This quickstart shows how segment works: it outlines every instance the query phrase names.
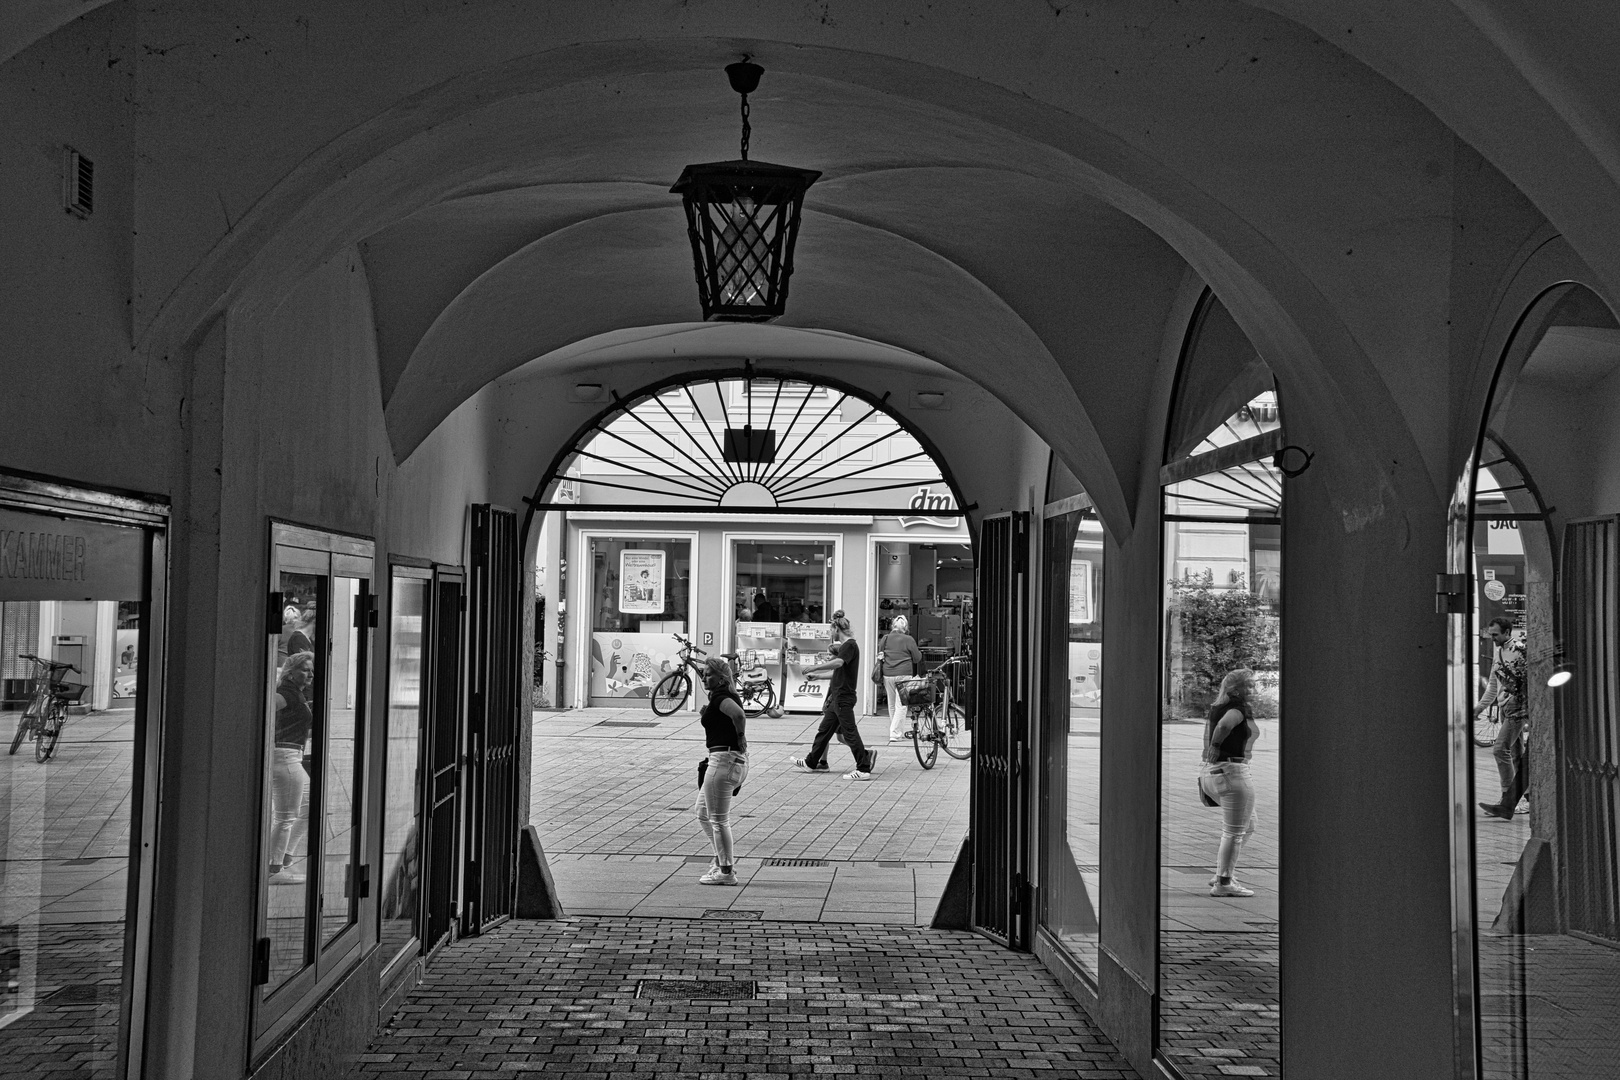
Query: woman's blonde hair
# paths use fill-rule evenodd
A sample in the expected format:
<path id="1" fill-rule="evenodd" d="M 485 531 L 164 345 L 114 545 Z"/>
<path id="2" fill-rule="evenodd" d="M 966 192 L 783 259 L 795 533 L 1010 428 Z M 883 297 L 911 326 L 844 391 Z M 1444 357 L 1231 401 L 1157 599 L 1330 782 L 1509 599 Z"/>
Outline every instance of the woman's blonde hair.
<path id="1" fill-rule="evenodd" d="M 278 674 L 278 683 L 283 681 L 303 663 L 308 662 L 311 666 L 311 673 L 313 674 L 314 653 L 306 651 L 289 655 L 283 664 Z"/>
<path id="2" fill-rule="evenodd" d="M 1254 670 L 1246 668 L 1232 670 L 1222 679 L 1218 696 L 1213 703 L 1214 708 L 1226 704 L 1234 700 L 1246 698 L 1254 677 Z"/>
<path id="3" fill-rule="evenodd" d="M 842 610 L 835 612 L 830 621 L 832 626 L 844 633 L 850 633 L 851 629 L 851 625 L 850 621 L 844 614 Z"/>
<path id="4" fill-rule="evenodd" d="M 728 660 L 722 657 L 707 657 L 704 662 L 705 674 L 720 677 L 729 686 L 734 684 L 734 673 Z"/>

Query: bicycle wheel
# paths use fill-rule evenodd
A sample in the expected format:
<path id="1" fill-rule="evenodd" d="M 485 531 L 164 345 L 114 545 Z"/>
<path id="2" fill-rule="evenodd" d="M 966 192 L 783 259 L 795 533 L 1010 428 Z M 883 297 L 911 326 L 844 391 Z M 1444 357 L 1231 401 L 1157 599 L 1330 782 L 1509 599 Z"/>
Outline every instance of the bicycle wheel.
<path id="1" fill-rule="evenodd" d="M 651 708 L 656 715 L 667 716 L 680 709 L 691 693 L 691 679 L 684 669 L 670 672 L 657 684 L 651 699 Z"/>
<path id="2" fill-rule="evenodd" d="M 972 755 L 971 735 L 967 732 L 965 714 L 959 706 L 953 703 L 947 707 L 946 722 L 940 733 L 941 745 L 947 754 L 958 760 L 964 760 Z M 961 740 L 969 740 L 964 744 Z"/>
<path id="3" fill-rule="evenodd" d="M 915 752 L 920 764 L 924 770 L 931 769 L 936 761 L 940 743 L 935 716 L 935 706 L 929 706 L 919 710 L 914 718 L 912 733 Z M 924 747 L 926 743 L 927 749 L 925 753 Z"/>
<path id="4" fill-rule="evenodd" d="M 35 755 L 37 763 L 45 763 L 52 757 L 57 746 L 61 731 L 65 721 L 65 712 L 59 705 L 52 708 L 38 725 L 35 744 Z"/>
<path id="5" fill-rule="evenodd" d="M 10 745 L 10 754 L 14 755 L 25 737 L 31 733 L 33 726 L 33 717 L 25 713 L 19 720 L 16 732 Z"/>
<path id="6" fill-rule="evenodd" d="M 774 686 L 771 682 L 767 681 L 754 686 L 746 697 L 741 697 L 742 707 L 746 716 L 755 717 L 768 711 L 776 702 Z"/>

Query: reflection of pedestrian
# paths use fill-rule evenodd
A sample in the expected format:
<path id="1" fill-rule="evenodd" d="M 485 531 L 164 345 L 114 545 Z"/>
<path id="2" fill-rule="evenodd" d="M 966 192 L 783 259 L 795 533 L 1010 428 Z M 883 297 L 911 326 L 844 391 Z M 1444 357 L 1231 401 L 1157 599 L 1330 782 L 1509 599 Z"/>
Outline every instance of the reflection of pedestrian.
<path id="1" fill-rule="evenodd" d="M 1239 848 L 1254 834 L 1254 812 L 1255 798 L 1249 772 L 1251 749 L 1260 732 L 1249 707 L 1254 672 L 1241 668 L 1226 675 L 1206 719 L 1204 761 L 1210 764 L 1199 779 L 1208 794 L 1219 802 L 1223 819 L 1222 835 L 1218 850 L 1216 872 L 1210 883 L 1210 896 L 1247 897 L 1255 893 L 1237 882 L 1234 874 Z"/>
<path id="2" fill-rule="evenodd" d="M 706 660 L 702 675 L 709 699 L 699 718 L 705 734 L 708 757 L 702 769 L 696 806 L 698 821 L 710 841 L 714 854 L 710 869 L 698 880 L 705 885 L 736 885 L 730 812 L 733 797 L 739 793 L 748 771 L 747 746 L 745 734 L 746 718 L 735 692 L 734 677 L 730 663 L 725 658 L 711 657 Z"/>
<path id="3" fill-rule="evenodd" d="M 855 721 L 856 679 L 859 674 L 859 650 L 851 635 L 851 623 L 841 610 L 834 613 L 831 622 L 835 644 L 830 659 L 804 670 L 806 677 L 831 671 L 821 722 L 809 753 L 803 759 L 795 759 L 794 766 L 802 771 L 827 771 L 826 752 L 835 731 L 849 747 L 855 759 L 855 769 L 843 777 L 849 780 L 870 781 L 878 751 L 866 749 Z"/>
<path id="4" fill-rule="evenodd" d="M 770 602 L 766 593 L 762 591 L 755 596 L 755 604 L 752 614 L 751 621 L 769 623 L 776 623 L 781 621 L 779 612 L 775 605 Z"/>
<path id="5" fill-rule="evenodd" d="M 294 851 L 307 834 L 309 818 L 308 793 L 309 777 L 303 766 L 304 746 L 311 732 L 314 717 L 305 695 L 313 673 L 313 653 L 303 652 L 289 656 L 280 673 L 275 698 L 277 710 L 274 723 L 274 754 L 272 770 L 272 826 L 269 848 L 270 881 L 275 884 L 304 882 L 306 876 L 289 869 Z"/>
<path id="6" fill-rule="evenodd" d="M 908 710 L 902 707 L 897 686 L 902 681 L 922 674 L 922 657 L 916 641 L 908 633 L 908 621 L 904 615 L 893 618 L 890 633 L 883 638 L 878 647 L 881 654 L 882 674 L 890 719 L 890 742 L 908 736 Z"/>
<path id="7" fill-rule="evenodd" d="M 1527 785 L 1524 755 L 1524 730 L 1528 719 L 1525 639 L 1513 635 L 1514 623 L 1510 618 L 1500 616 L 1490 620 L 1482 636 L 1494 644 L 1495 652 L 1487 689 L 1474 710 L 1476 718 L 1493 704 L 1498 705 L 1500 722 L 1492 750 L 1501 783 L 1501 797 L 1498 803 L 1479 803 L 1480 807 L 1488 816 L 1510 820 Z"/>

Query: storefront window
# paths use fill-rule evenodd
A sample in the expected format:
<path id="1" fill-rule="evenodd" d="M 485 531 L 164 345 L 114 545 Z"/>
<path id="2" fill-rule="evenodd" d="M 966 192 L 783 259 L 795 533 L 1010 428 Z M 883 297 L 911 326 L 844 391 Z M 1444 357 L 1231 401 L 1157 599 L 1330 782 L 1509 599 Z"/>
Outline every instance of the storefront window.
<path id="1" fill-rule="evenodd" d="M 1264 438 L 1280 424 L 1274 393 L 1267 391 L 1244 406 L 1167 469 L 1175 480 L 1164 489 L 1163 596 L 1161 699 L 1161 883 L 1159 1052 L 1185 1075 L 1220 1075 L 1220 1066 L 1243 1067 L 1274 1076 L 1280 1060 L 1279 876 L 1280 657 L 1282 476 L 1271 463 Z M 1229 464 L 1243 447 L 1254 447 L 1250 460 Z M 1220 1016 L 1237 1022 L 1211 1022 L 1211 1003 L 1219 1003 Z"/>
<path id="2" fill-rule="evenodd" d="M 831 541 L 738 540 L 733 548 L 734 648 L 744 666 L 761 665 L 777 688 L 777 699 L 787 711 L 821 711 L 827 680 L 803 677 L 803 669 L 829 658 L 832 641 L 829 607 L 835 548 Z"/>
<path id="3" fill-rule="evenodd" d="M 672 635 L 688 633 L 691 608 L 691 541 L 596 537 L 590 539 L 591 589 L 588 598 L 592 631 L 590 647 L 590 696 L 593 704 L 612 704 L 629 699 L 648 700 L 660 678 L 679 663 L 679 644 Z"/>
<path id="4" fill-rule="evenodd" d="M 370 616 L 370 542 L 277 525 L 273 535 L 288 542 L 274 544 L 271 599 L 279 608 L 281 629 L 270 637 L 264 740 L 266 762 L 261 875 L 261 934 L 255 946 L 256 1030 L 262 1042 L 297 1014 L 296 1007 L 326 986 L 357 952 L 361 870 L 360 815 L 363 805 L 364 724 Z"/>
<path id="5" fill-rule="evenodd" d="M 124 1073 L 120 1060 L 120 1010 L 135 1006 L 125 931 L 137 912 L 129 907 L 133 842 L 141 827 L 134 785 L 148 723 L 135 698 L 144 659 L 143 572 L 148 555 L 143 530 L 0 507 L 0 732 L 10 753 L 0 756 L 0 1073 L 20 1077 L 72 1076 L 110 1080 Z M 126 694 L 114 694 L 114 672 L 122 668 Z"/>
<path id="6" fill-rule="evenodd" d="M 1454 505 L 1450 570 L 1469 575 L 1468 616 L 1454 615 L 1451 626 L 1453 791 L 1460 858 L 1457 925 L 1475 944 L 1474 966 L 1460 956 L 1458 997 L 1475 1001 L 1472 1020 L 1458 1035 L 1478 1046 L 1479 1076 L 1508 1080 L 1607 1075 L 1620 1055 L 1612 989 L 1620 984 L 1620 688 L 1620 500 L 1612 438 L 1615 395 L 1620 382 L 1620 322 L 1595 292 L 1568 282 L 1549 290 L 1526 312 L 1505 352 L 1461 510 Z"/>
<path id="7" fill-rule="evenodd" d="M 380 930 L 384 958 L 390 959 L 419 938 L 421 852 L 419 823 L 421 808 L 421 730 L 424 701 L 424 664 L 425 618 L 431 579 L 427 576 L 403 576 L 397 571 L 391 580 L 389 627 L 389 669 Z"/>
<path id="8" fill-rule="evenodd" d="M 1046 595 L 1043 670 L 1044 675 L 1045 757 L 1044 858 L 1041 921 L 1045 928 L 1095 979 L 1100 928 L 1100 844 L 1102 615 L 1103 551 L 1101 528 L 1093 511 L 1077 510 L 1046 519 L 1045 526 Z"/>

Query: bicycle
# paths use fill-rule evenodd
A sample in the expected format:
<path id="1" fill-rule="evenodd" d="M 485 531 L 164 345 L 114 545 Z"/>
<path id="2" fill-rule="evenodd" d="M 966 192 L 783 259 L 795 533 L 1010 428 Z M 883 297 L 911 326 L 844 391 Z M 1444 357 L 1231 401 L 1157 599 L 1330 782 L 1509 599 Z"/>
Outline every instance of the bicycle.
<path id="1" fill-rule="evenodd" d="M 971 742 L 964 746 L 957 743 L 959 737 L 968 731 L 965 711 L 953 700 L 952 687 L 957 677 L 956 667 L 972 663 L 967 656 L 954 656 L 944 661 L 933 671 L 921 677 L 899 683 L 897 688 L 908 708 L 915 753 L 923 769 L 932 769 L 941 748 L 953 759 L 964 760 L 972 754 Z"/>
<path id="2" fill-rule="evenodd" d="M 60 671 L 82 672 L 72 664 L 47 660 L 32 654 L 18 654 L 19 658 L 27 660 L 34 666 L 33 690 L 30 701 L 20 719 L 8 752 L 14 756 L 25 737 L 32 731 L 35 742 L 35 760 L 40 763 L 48 761 L 55 752 L 66 718 L 68 705 L 77 703 L 84 691 L 84 684 L 69 684 L 56 677 Z"/>
<path id="3" fill-rule="evenodd" d="M 679 710 L 692 694 L 694 679 L 691 672 L 697 672 L 700 679 L 703 667 L 694 657 L 707 656 L 706 651 L 676 633 L 675 639 L 681 643 L 680 665 L 666 674 L 655 687 L 651 701 L 652 712 L 660 716 L 667 716 Z M 736 692 L 745 714 L 753 718 L 775 706 L 775 692 L 773 684 L 761 665 L 755 663 L 743 668 L 738 652 L 719 654 L 729 662 L 736 677 Z"/>

